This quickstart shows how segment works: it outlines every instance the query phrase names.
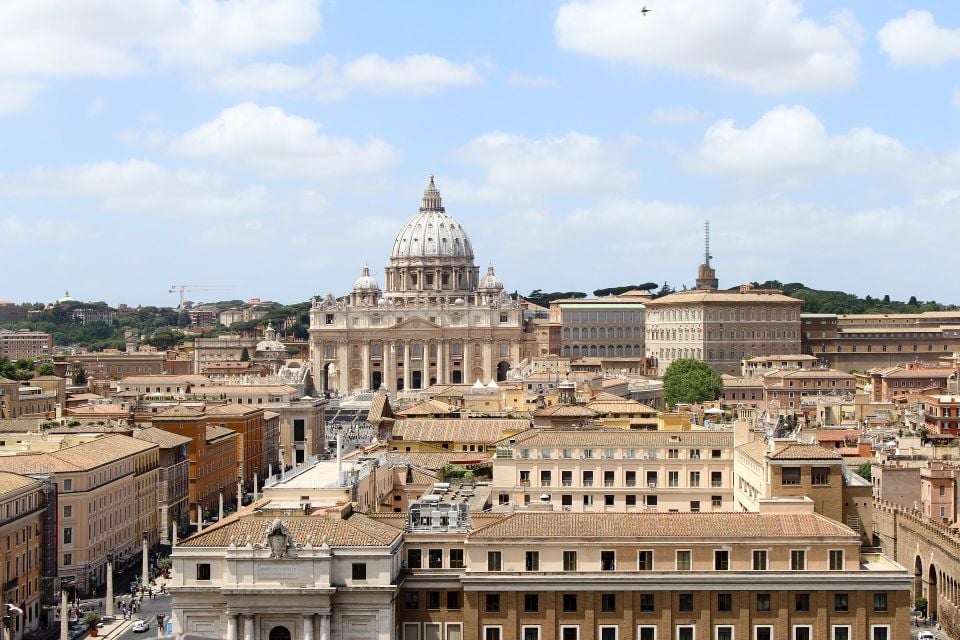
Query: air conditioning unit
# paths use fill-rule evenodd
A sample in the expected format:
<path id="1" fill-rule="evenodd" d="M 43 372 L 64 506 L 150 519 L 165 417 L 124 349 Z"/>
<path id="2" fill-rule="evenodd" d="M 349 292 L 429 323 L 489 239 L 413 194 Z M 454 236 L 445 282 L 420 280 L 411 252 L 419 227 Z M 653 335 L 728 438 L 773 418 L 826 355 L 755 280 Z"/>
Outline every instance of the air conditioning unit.
<path id="1" fill-rule="evenodd" d="M 571 511 L 571 506 L 563 506 L 562 509 L 562 511 L 569 512 Z"/>
<path id="2" fill-rule="evenodd" d="M 656 488 L 657 484 L 658 483 L 653 482 L 649 482 L 651 483 L 648 483 L 648 488 Z"/>

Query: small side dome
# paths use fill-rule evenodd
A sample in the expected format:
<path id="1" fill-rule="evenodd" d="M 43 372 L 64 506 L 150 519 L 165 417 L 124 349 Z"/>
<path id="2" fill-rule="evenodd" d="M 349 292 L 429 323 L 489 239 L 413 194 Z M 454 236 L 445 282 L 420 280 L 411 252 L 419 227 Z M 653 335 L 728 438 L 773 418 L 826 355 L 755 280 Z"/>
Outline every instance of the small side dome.
<path id="1" fill-rule="evenodd" d="M 353 292 L 379 292 L 380 289 L 376 280 L 370 274 L 369 267 L 365 265 L 363 268 L 361 276 L 355 281 L 353 288 Z"/>
<path id="2" fill-rule="evenodd" d="M 495 274 L 493 266 L 492 265 L 488 267 L 487 274 L 481 278 L 478 285 L 478 289 L 483 290 L 501 290 L 504 288 L 502 282 Z"/>

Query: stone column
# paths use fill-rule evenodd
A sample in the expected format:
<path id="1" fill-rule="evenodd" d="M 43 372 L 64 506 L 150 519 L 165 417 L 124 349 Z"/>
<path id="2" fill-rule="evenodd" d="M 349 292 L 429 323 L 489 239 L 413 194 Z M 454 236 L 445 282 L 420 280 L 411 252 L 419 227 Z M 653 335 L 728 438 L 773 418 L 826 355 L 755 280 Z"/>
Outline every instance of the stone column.
<path id="1" fill-rule="evenodd" d="M 482 351 L 482 365 L 485 379 L 481 381 L 486 385 L 493 377 L 492 373 L 493 351 L 493 345 L 492 338 L 486 338 L 483 340 Z"/>
<path id="2" fill-rule="evenodd" d="M 330 614 L 322 614 L 320 620 L 320 636 L 319 640 L 330 640 Z"/>
<path id="3" fill-rule="evenodd" d="M 168 532 L 169 528 L 169 507 L 166 505 L 162 505 L 160 509 L 160 530 L 161 534 L 160 539 L 160 544 L 165 544 L 169 543 L 169 536 Z"/>
<path id="4" fill-rule="evenodd" d="M 145 590 L 146 589 L 149 581 L 149 575 L 148 577 L 149 567 L 148 533 L 145 531 L 142 538 L 142 584 Z"/>
<path id="5" fill-rule="evenodd" d="M 107 556 L 106 573 L 106 591 L 105 614 L 108 619 L 112 619 L 114 616 L 114 600 L 113 577 L 113 554 L 109 552 Z"/>
<path id="6" fill-rule="evenodd" d="M 237 512 L 242 508 L 242 502 L 243 490 L 241 482 L 238 479 L 237 486 L 237 493 L 236 497 L 237 503 Z"/>
<path id="7" fill-rule="evenodd" d="M 231 612 L 227 612 L 227 640 L 238 640 L 237 635 L 237 616 Z"/>
<path id="8" fill-rule="evenodd" d="M 253 614 L 244 614 L 244 621 L 243 640 L 254 640 L 254 618 Z"/>
<path id="9" fill-rule="evenodd" d="M 361 347 L 361 358 L 362 382 L 360 386 L 360 390 L 369 390 L 371 385 L 370 376 L 370 345 L 369 341 L 364 341 Z"/>
<path id="10" fill-rule="evenodd" d="M 218 516 L 218 520 L 223 520 L 224 516 L 224 492 L 221 490 L 219 493 L 219 503 Z"/>
<path id="11" fill-rule="evenodd" d="M 350 393 L 349 380 L 350 357 L 349 350 L 349 345 L 346 340 L 342 340 L 338 346 L 338 355 L 337 364 L 339 381 L 338 390 L 341 395 L 347 395 Z"/>
<path id="12" fill-rule="evenodd" d="M 303 640 L 314 640 L 313 618 L 313 614 L 303 614 Z"/>
<path id="13" fill-rule="evenodd" d="M 258 476 L 256 472 L 254 472 L 253 477 L 253 486 L 252 499 L 255 503 L 258 498 Z"/>
<path id="14" fill-rule="evenodd" d="M 177 545 L 178 537 L 178 529 L 176 521 L 172 522 L 171 542 L 171 546 L 174 547 Z"/>
<path id="15" fill-rule="evenodd" d="M 69 618 L 67 593 L 65 589 L 61 591 L 60 616 L 60 640 L 69 640 L 69 633 L 68 618 Z"/>
<path id="16" fill-rule="evenodd" d="M 404 390 L 409 390 L 410 388 L 411 375 L 410 368 L 410 341 L 406 340 L 403 342 L 404 348 L 404 352 L 403 356 L 404 360 L 404 370 L 403 375 L 404 385 Z"/>

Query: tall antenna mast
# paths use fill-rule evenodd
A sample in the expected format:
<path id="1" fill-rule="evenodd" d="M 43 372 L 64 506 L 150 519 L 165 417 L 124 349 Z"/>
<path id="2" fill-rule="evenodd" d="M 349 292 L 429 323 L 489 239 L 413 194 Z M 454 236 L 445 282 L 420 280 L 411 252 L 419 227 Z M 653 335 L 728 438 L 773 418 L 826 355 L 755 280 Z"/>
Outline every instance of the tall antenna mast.
<path id="1" fill-rule="evenodd" d="M 710 225 L 709 221 L 705 221 L 705 263 L 708 267 L 710 264 L 710 260 L 712 257 L 710 253 Z"/>

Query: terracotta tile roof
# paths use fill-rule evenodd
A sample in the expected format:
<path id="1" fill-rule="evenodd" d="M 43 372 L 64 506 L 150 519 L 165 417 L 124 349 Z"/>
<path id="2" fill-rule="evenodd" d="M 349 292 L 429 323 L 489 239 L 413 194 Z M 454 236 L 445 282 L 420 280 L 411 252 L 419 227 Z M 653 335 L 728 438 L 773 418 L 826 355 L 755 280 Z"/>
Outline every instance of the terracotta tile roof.
<path id="1" fill-rule="evenodd" d="M 133 430 L 132 437 L 157 444 L 162 448 L 170 448 L 190 443 L 192 439 L 184 436 L 153 427 Z"/>
<path id="2" fill-rule="evenodd" d="M 236 436 L 237 432 L 231 429 L 225 427 L 221 427 L 217 425 L 207 425 L 206 428 L 205 434 L 207 442 L 211 442 L 225 437 Z"/>
<path id="3" fill-rule="evenodd" d="M 126 377 L 120 380 L 118 384 L 158 384 L 162 385 L 167 384 L 174 384 L 178 382 L 195 384 L 200 383 L 211 384 L 211 379 L 205 376 L 194 374 L 188 374 L 186 375 L 155 375 L 133 376 Z"/>
<path id="4" fill-rule="evenodd" d="M 25 490 L 36 488 L 41 486 L 41 482 L 32 478 L 9 472 L 0 472 L 0 499 L 10 494 L 18 493 Z"/>
<path id="5" fill-rule="evenodd" d="M 606 392 L 602 392 L 593 397 L 590 401 L 587 402 L 586 407 L 598 414 L 618 413 L 641 414 L 651 414 L 655 417 L 657 411 L 646 405 L 628 398 L 623 398 Z"/>
<path id="6" fill-rule="evenodd" d="M 123 435 L 111 435 L 49 453 L 7 456 L 0 456 L 0 471 L 10 471 L 16 473 L 62 472 L 68 472 L 89 470 L 156 447 L 153 443 L 142 441 Z"/>
<path id="7" fill-rule="evenodd" d="M 173 419 L 180 418 L 198 418 L 202 417 L 202 413 L 192 408 L 178 404 L 170 407 L 160 412 L 160 413 L 153 417 L 153 419 L 162 419 L 169 418 Z"/>
<path id="8" fill-rule="evenodd" d="M 919 378 L 947 378 L 954 374 L 955 370 L 952 368 L 918 368 L 914 369 L 904 369 L 887 374 L 883 377 L 888 378 L 897 378 L 895 379 L 906 378 L 912 379 Z"/>
<path id="9" fill-rule="evenodd" d="M 767 450 L 767 446 L 765 442 L 761 440 L 756 440 L 744 444 L 736 448 L 736 451 L 749 457 L 758 463 L 763 464 Z"/>
<path id="10" fill-rule="evenodd" d="M 243 405 L 236 403 L 228 403 L 205 407 L 205 413 L 209 415 L 241 415 L 239 416 L 254 414 L 258 412 L 262 412 L 261 408 L 250 405 Z"/>
<path id="11" fill-rule="evenodd" d="M 749 292 L 743 293 L 735 291 L 713 291 L 693 290 L 677 292 L 646 302 L 646 306 L 660 306 L 670 304 L 700 302 L 716 303 L 737 302 L 764 303 L 790 303 L 801 304 L 802 300 L 790 297 L 780 293 L 763 293 L 756 289 Z"/>
<path id="12" fill-rule="evenodd" d="M 742 512 L 695 513 L 587 513 L 527 512 L 514 514 L 474 530 L 468 537 L 472 539 L 490 539 L 527 541 L 531 538 L 628 538 L 632 539 L 673 538 L 716 539 L 826 537 L 840 537 L 858 540 L 858 535 L 846 526 L 818 514 L 766 514 Z"/>
<path id="13" fill-rule="evenodd" d="M 270 393 L 280 395 L 297 394 L 297 388 L 288 385 L 278 384 L 255 384 L 253 385 L 214 385 L 192 388 L 191 394 L 197 396 L 215 396 L 224 395 L 228 396 L 250 395 Z"/>
<path id="14" fill-rule="evenodd" d="M 853 379 L 856 377 L 848 373 L 832 369 L 797 369 L 786 372 L 782 370 L 775 374 L 785 378 L 830 378 Z"/>
<path id="15" fill-rule="evenodd" d="M 533 415 L 537 417 L 554 417 L 591 418 L 597 415 L 595 412 L 581 405 L 556 405 L 535 411 Z"/>
<path id="16" fill-rule="evenodd" d="M 9 433 L 20 433 L 32 431 L 39 431 L 41 419 L 35 418 L 8 418 L 6 419 L 0 419 L 0 432 Z"/>
<path id="17" fill-rule="evenodd" d="M 371 405 L 368 413 L 367 420 L 372 423 L 378 423 L 385 418 L 392 418 L 393 414 L 390 407 L 388 394 L 384 393 L 375 393 L 371 401 Z"/>
<path id="18" fill-rule="evenodd" d="M 451 405 L 434 399 L 430 399 L 410 406 L 397 412 L 397 417 L 427 416 L 425 415 L 443 415 L 453 413 L 459 411 L 459 409 Z"/>
<path id="19" fill-rule="evenodd" d="M 730 376 L 723 376 L 723 384 L 724 388 L 731 387 L 741 388 L 758 387 L 763 387 L 764 381 L 760 378 L 750 378 Z"/>
<path id="20" fill-rule="evenodd" d="M 774 452 L 768 455 L 768 458 L 772 460 L 840 460 L 841 456 L 836 452 L 813 444 L 791 443 L 784 446 L 777 446 Z"/>
<path id="21" fill-rule="evenodd" d="M 397 421 L 393 427 L 393 438 L 399 440 L 429 442 L 469 442 L 489 444 L 501 439 L 507 434 L 523 431 L 529 427 L 529 421 L 520 419 L 406 419 Z"/>
<path id="22" fill-rule="evenodd" d="M 861 432 L 857 429 L 820 429 L 815 432 L 815 436 L 818 442 L 834 442 L 850 440 L 857 440 Z"/>
<path id="23" fill-rule="evenodd" d="M 275 418 L 279 418 L 280 414 L 276 412 L 265 410 L 263 414 L 264 421 L 265 420 L 270 420 Z"/>
<path id="24" fill-rule="evenodd" d="M 433 453 L 415 452 L 391 452 L 387 455 L 393 464 L 404 464 L 408 462 L 413 466 L 428 470 L 438 470 L 447 464 L 473 464 L 489 462 L 492 458 L 493 453 L 479 452 L 460 452 L 442 451 Z"/>
<path id="25" fill-rule="evenodd" d="M 526 448 L 580 448 L 587 447 L 634 448 L 638 449 L 666 447 L 670 446 L 729 447 L 733 445 L 734 439 L 732 431 L 685 431 L 681 432 L 632 430 L 626 429 L 532 429 L 517 436 L 514 446 L 500 441 L 499 446 L 510 446 L 515 449 Z"/>
<path id="26" fill-rule="evenodd" d="M 311 544 L 318 547 L 325 539 L 331 547 L 386 547 L 393 543 L 402 533 L 400 529 L 378 520 L 359 514 L 353 514 L 345 519 L 333 514 L 295 515 L 282 517 L 295 544 Z M 275 516 L 241 512 L 199 533 L 178 542 L 178 546 L 198 548 L 209 547 L 226 547 L 232 544 L 242 545 L 251 544 L 267 545 L 266 537 Z"/>

